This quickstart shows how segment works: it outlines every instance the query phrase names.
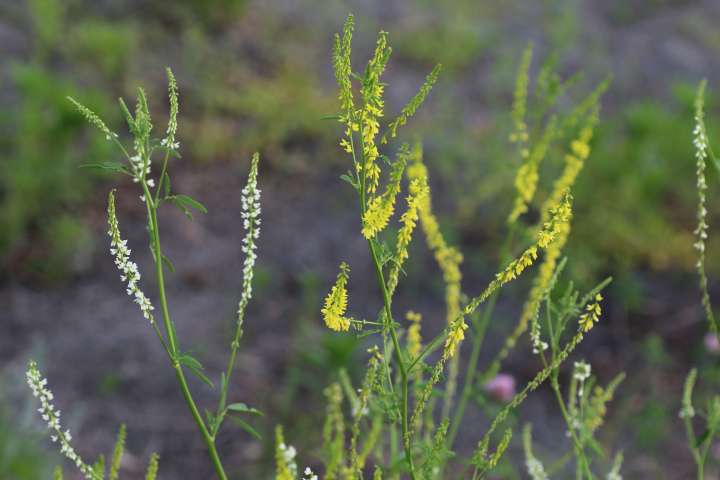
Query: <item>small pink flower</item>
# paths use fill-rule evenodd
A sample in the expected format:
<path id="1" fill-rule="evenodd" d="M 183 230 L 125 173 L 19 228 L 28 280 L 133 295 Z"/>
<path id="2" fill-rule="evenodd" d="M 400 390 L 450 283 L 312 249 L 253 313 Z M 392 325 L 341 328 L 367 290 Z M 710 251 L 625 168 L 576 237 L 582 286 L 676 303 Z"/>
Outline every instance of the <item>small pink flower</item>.
<path id="1" fill-rule="evenodd" d="M 709 332 L 704 338 L 704 343 L 706 350 L 710 353 L 715 355 L 720 354 L 720 341 L 715 333 Z"/>
<path id="2" fill-rule="evenodd" d="M 487 394 L 494 399 L 500 402 L 509 402 L 514 396 L 516 392 L 516 382 L 514 377 L 509 374 L 499 373 L 491 380 L 485 384 L 484 388 Z"/>

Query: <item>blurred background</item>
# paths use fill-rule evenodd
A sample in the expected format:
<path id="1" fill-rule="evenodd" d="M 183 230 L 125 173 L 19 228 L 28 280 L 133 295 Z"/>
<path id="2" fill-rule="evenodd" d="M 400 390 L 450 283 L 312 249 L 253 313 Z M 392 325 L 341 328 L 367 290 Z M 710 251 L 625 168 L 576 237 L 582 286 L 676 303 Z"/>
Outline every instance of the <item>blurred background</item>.
<path id="1" fill-rule="evenodd" d="M 210 478 L 209 464 L 156 338 L 124 291 L 107 250 L 105 203 L 107 191 L 119 183 L 119 221 L 152 293 L 151 258 L 144 239 L 144 211 L 130 183 L 77 166 L 119 159 L 116 151 L 79 116 L 65 98 L 69 94 L 97 111 L 115 131 L 124 131 L 116 97 L 132 98 L 138 85 L 146 87 L 160 132 L 167 115 L 164 66 L 171 66 L 179 82 L 181 159 L 173 163 L 173 188 L 201 200 L 210 211 L 191 222 L 171 208 L 162 212 L 163 244 L 177 271 L 169 278 L 171 308 L 184 349 L 194 352 L 213 376 L 223 367 L 242 281 L 240 194 L 253 150 L 262 154 L 263 224 L 256 283 L 230 397 L 262 409 L 267 415 L 252 422 L 263 438 L 259 442 L 241 430 L 227 430 L 219 444 L 234 478 L 269 478 L 272 467 L 272 428 L 281 422 L 304 463 L 316 463 L 325 401 L 322 392 L 344 366 L 355 379 L 363 369 L 364 341 L 326 331 L 318 312 L 341 259 L 352 265 L 351 306 L 371 313 L 379 308 L 350 187 L 337 179 L 350 165 L 338 146 L 339 124 L 321 119 L 337 111 L 330 57 L 331 39 L 350 11 L 356 15 L 354 66 L 365 64 L 379 30 L 389 31 L 393 53 L 385 79 L 390 117 L 404 105 L 436 62 L 445 68 L 426 104 L 403 133 L 422 137 L 442 231 L 464 251 L 464 291 L 478 294 L 494 270 L 514 196 L 513 181 L 518 159 L 508 139 L 514 77 L 525 45 L 535 43 L 534 76 L 544 61 L 555 57 L 561 78 L 584 72 L 566 102 L 576 102 L 611 74 L 613 81 L 604 98 L 593 151 L 575 189 L 576 211 L 569 248 L 569 275 L 584 289 L 613 274 L 603 320 L 574 355 L 589 360 L 603 383 L 622 370 L 628 373 L 600 436 L 610 450 L 625 449 L 625 478 L 690 478 L 692 464 L 678 416 L 682 379 L 693 364 L 700 369 L 700 391 L 718 391 L 720 346 L 707 341 L 694 268 L 695 168 L 691 139 L 693 95 L 700 78 L 709 78 L 708 120 L 710 139 L 720 140 L 720 3 L 710 0 L 559 0 L 555 1 L 401 0 L 225 0 L 158 2 L 135 0 L 4 0 L 0 5 L 0 384 L 0 479 L 45 479 L 58 460 L 40 426 L 22 376 L 29 357 L 38 358 L 82 454 L 92 457 L 110 451 L 118 424 L 128 426 L 127 479 L 139 478 L 151 451 L 161 454 L 161 478 Z M 442 281 L 422 241 L 415 241 L 399 301 L 399 310 L 413 305 L 438 330 L 444 320 Z M 553 460 L 566 445 L 557 407 L 543 388 L 522 407 L 515 422 L 533 421 L 538 456 Z M 510 287 L 491 325 L 491 340 L 500 338 L 514 327 L 531 276 Z M 710 171 L 710 235 L 708 261 L 712 297 L 719 298 L 720 233 L 712 230 L 720 215 L 717 176 Z M 540 368 L 524 340 L 503 369 L 523 384 Z M 475 406 L 477 422 L 462 434 L 470 451 L 497 402 L 482 397 Z M 514 443 L 499 478 L 525 478 L 520 448 Z M 195 381 L 198 402 L 210 405 L 216 394 Z M 546 163 L 557 171 L 564 145 L 556 145 Z M 490 341 L 483 358 L 492 358 L 500 341 Z"/>

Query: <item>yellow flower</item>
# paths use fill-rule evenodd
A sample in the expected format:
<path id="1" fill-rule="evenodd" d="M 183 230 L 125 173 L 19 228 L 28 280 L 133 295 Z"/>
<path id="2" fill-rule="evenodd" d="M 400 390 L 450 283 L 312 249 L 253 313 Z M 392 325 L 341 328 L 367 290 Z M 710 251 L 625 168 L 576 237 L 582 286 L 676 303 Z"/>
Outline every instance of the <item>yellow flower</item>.
<path id="1" fill-rule="evenodd" d="M 336 282 L 325 299 L 324 306 L 321 311 L 324 320 L 327 327 L 335 331 L 348 331 L 350 326 L 350 319 L 344 316 L 347 306 L 347 293 L 346 286 L 349 276 L 349 267 L 344 261 L 340 266 L 340 270 Z"/>
<path id="2" fill-rule="evenodd" d="M 408 329 L 407 338 L 407 349 L 411 359 L 415 359 L 420 353 L 422 347 L 421 330 L 421 323 L 422 317 L 420 314 L 413 311 L 408 311 L 406 315 L 407 320 L 411 322 L 411 324 Z"/>
<path id="3" fill-rule="evenodd" d="M 407 146 L 403 146 L 398 154 L 398 158 L 393 165 L 388 185 L 386 191 L 381 195 L 371 199 L 365 212 L 362 219 L 362 228 L 361 232 L 365 238 L 370 239 L 374 238 L 377 234 L 384 230 L 393 214 L 397 196 L 400 192 L 402 176 L 407 160 Z"/>
<path id="4" fill-rule="evenodd" d="M 396 251 L 390 271 L 388 275 L 388 289 L 391 295 L 394 291 L 398 282 L 399 273 L 405 260 L 408 258 L 408 249 L 418 218 L 419 207 L 425 197 L 429 193 L 429 189 L 427 185 L 423 183 L 421 179 L 415 179 L 411 181 L 410 189 L 410 193 L 407 198 L 407 209 L 401 217 L 401 227 L 398 233 Z"/>
<path id="5" fill-rule="evenodd" d="M 464 340 L 465 336 L 464 332 L 467 330 L 468 326 L 465 322 L 463 317 L 459 317 L 450 327 L 450 330 L 446 339 L 443 354 L 443 360 L 446 360 L 454 356 L 460 343 Z"/>
<path id="6" fill-rule="evenodd" d="M 599 292 L 595 297 L 595 301 L 592 303 L 587 305 L 585 312 L 582 313 L 579 318 L 579 330 L 583 332 L 587 332 L 597 323 L 602 312 L 600 303 L 603 299 L 602 295 Z"/>
<path id="7" fill-rule="evenodd" d="M 436 218 L 432 210 L 432 201 L 429 189 L 427 194 L 419 200 L 419 216 L 428 247 L 433 251 L 436 260 L 442 272 L 445 285 L 445 297 L 447 309 L 447 324 L 452 323 L 460 313 L 461 274 L 460 265 L 463 260 L 462 254 L 455 248 L 448 245 L 443 236 Z M 426 166 L 422 163 L 422 150 L 421 143 L 416 143 L 410 156 L 413 161 L 407 168 L 407 175 L 411 182 L 410 190 L 413 191 L 413 180 L 422 180 L 420 185 L 428 183 L 428 175 Z"/>

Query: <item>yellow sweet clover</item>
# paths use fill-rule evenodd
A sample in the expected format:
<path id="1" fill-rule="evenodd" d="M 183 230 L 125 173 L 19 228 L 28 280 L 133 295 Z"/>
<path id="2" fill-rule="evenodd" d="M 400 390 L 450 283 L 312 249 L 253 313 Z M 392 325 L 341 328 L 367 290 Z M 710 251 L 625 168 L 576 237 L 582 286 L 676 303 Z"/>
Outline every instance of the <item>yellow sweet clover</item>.
<path id="1" fill-rule="evenodd" d="M 518 217 L 528 211 L 528 206 L 532 200 L 536 192 L 539 179 L 539 165 L 545 157 L 554 137 L 557 132 L 557 121 L 556 117 L 552 117 L 545 127 L 544 132 L 540 140 L 532 149 L 527 157 L 527 161 L 521 165 L 517 172 L 515 180 L 515 188 L 517 192 L 514 206 L 508 218 L 508 223 L 514 223 Z"/>
<path id="2" fill-rule="evenodd" d="M 516 79 L 512 112 L 512 118 L 514 126 L 514 130 L 510 137 L 511 143 L 518 143 L 520 147 L 521 156 L 526 157 L 528 153 L 525 147 L 529 137 L 528 130 L 525 118 L 526 112 L 527 96 L 529 80 L 529 69 L 532 58 L 533 48 L 532 42 L 526 48 L 523 54 Z"/>
<path id="3" fill-rule="evenodd" d="M 445 296 L 447 312 L 447 323 L 450 324 L 456 319 L 460 312 L 460 300 L 462 275 L 460 269 L 463 257 L 460 251 L 448 245 L 440 230 L 439 224 L 432 210 L 432 202 L 430 190 L 420 201 L 419 216 L 428 247 L 433 253 L 442 273 L 445 286 Z M 410 180 L 420 180 L 427 184 L 429 179 L 427 169 L 422 160 L 422 148 L 420 144 L 416 143 L 411 154 L 412 163 L 407 167 L 407 175 Z"/>
<path id="4" fill-rule="evenodd" d="M 586 306 L 586 310 L 580 316 L 578 321 L 579 325 L 579 330 L 582 332 L 587 332 L 592 329 L 595 323 L 597 323 L 602 312 L 600 303 L 603 299 L 602 294 L 596 294 L 594 302 Z"/>
<path id="5" fill-rule="evenodd" d="M 403 172 L 407 161 L 407 146 L 403 145 L 399 153 L 397 161 L 393 164 L 388 185 L 384 193 L 371 199 L 365 212 L 362 218 L 362 233 L 365 238 L 372 239 L 386 227 L 394 212 L 396 199 L 400 191 Z"/>
<path id="6" fill-rule="evenodd" d="M 529 247 L 518 257 L 510 262 L 502 271 L 497 273 L 495 277 L 481 294 L 468 303 L 461 313 L 451 324 L 444 348 L 443 359 L 451 358 L 455 353 L 459 344 L 464 338 L 464 332 L 467 328 L 464 318 L 474 312 L 477 308 L 481 304 L 503 285 L 515 279 L 528 267 L 532 265 L 537 258 L 539 249 L 549 249 L 557 239 L 560 233 L 566 228 L 572 216 L 572 197 L 569 192 L 565 192 L 561 204 L 550 210 L 550 219 L 543 224 L 543 228 L 538 232 L 536 244 Z"/>
<path id="7" fill-rule="evenodd" d="M 343 33 L 342 38 L 337 32 L 334 37 L 332 57 L 334 73 L 339 87 L 339 96 L 341 112 L 341 121 L 348 125 L 351 121 L 350 117 L 354 109 L 354 105 L 351 76 L 352 72 L 350 59 L 352 38 L 354 27 L 354 18 L 351 13 L 347 18 L 343 28 Z"/>
<path id="8" fill-rule="evenodd" d="M 410 324 L 407 334 L 407 347 L 408 353 L 412 359 L 417 358 L 420 353 L 422 347 L 421 328 L 421 323 L 422 317 L 419 313 L 412 311 L 407 311 L 406 317 Z"/>
<path id="9" fill-rule="evenodd" d="M 376 162 L 379 154 L 375 140 L 380 130 L 379 119 L 384 115 L 384 86 L 380 81 L 380 77 L 384 71 L 392 49 L 387 44 L 387 32 L 380 31 L 374 55 L 368 63 L 361 91 L 363 99 L 363 107 L 360 113 L 360 119 L 361 137 L 364 160 L 363 166 L 367 192 L 371 194 L 375 193 L 379 184 L 380 168 Z"/>
<path id="10" fill-rule="evenodd" d="M 400 218 L 401 227 L 398 233 L 396 251 L 390 271 L 388 275 L 388 289 L 391 295 L 393 293 L 398 283 L 400 271 L 404 262 L 408 257 L 408 249 L 418 218 L 420 205 L 424 198 L 428 195 L 429 191 L 427 184 L 423 184 L 422 179 L 416 179 L 411 182 L 409 189 L 410 193 L 407 197 L 407 209 Z"/>
<path id="11" fill-rule="evenodd" d="M 463 317 L 459 317 L 451 326 L 444 346 L 443 357 L 443 361 L 453 357 L 459 346 L 465 337 L 465 332 L 469 326 L 465 322 Z"/>
<path id="12" fill-rule="evenodd" d="M 396 136 L 398 128 L 404 125 L 410 117 L 412 117 L 420 106 L 425 100 L 427 96 L 436 82 L 442 66 L 439 63 L 427 76 L 423 84 L 415 95 L 402 110 L 399 116 L 392 122 L 388 126 L 388 132 L 393 139 Z M 388 139 L 387 133 L 383 135 L 381 142 L 383 144 L 387 143 Z"/>
<path id="13" fill-rule="evenodd" d="M 346 286 L 349 276 L 350 268 L 344 261 L 340 266 L 340 271 L 337 277 L 336 282 L 328 294 L 324 302 L 324 305 L 321 311 L 324 320 L 327 327 L 335 331 L 348 331 L 351 323 L 350 319 L 344 316 L 347 308 L 347 291 Z"/>
<path id="14" fill-rule="evenodd" d="M 597 106 L 588 117 L 585 124 L 576 138 L 570 143 L 570 153 L 565 155 L 565 165 L 562 173 L 555 182 L 552 190 L 541 211 L 541 221 L 544 225 L 551 216 L 552 209 L 560 205 L 566 192 L 573 186 L 590 153 L 590 148 L 589 144 L 598 118 Z M 519 337 L 523 334 L 538 308 L 543 294 L 546 290 L 551 280 L 570 232 L 570 223 L 568 222 L 558 228 L 554 241 L 545 251 L 544 258 L 522 311 L 520 319 L 515 329 L 506 341 L 504 353 L 513 348 Z M 539 342 L 535 347 L 538 351 L 542 350 Z"/>

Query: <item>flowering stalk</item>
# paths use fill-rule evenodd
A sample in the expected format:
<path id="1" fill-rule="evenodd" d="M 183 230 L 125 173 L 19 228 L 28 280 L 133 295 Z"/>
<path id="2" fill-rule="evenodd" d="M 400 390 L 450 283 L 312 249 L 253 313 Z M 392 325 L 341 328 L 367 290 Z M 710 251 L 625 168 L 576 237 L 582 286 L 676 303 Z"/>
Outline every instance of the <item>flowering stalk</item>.
<path id="1" fill-rule="evenodd" d="M 221 391 L 215 420 L 211 426 L 212 434 L 216 436 L 226 412 L 227 394 L 230 381 L 234 369 L 239 346 L 239 342 L 242 336 L 245 310 L 252 296 L 252 283 L 254 276 L 254 266 L 258 255 L 254 252 L 257 248 L 256 241 L 259 237 L 261 220 L 260 190 L 257 185 L 259 154 L 255 153 L 252 158 L 247 184 L 242 190 L 241 205 L 242 209 L 241 216 L 246 234 L 242 241 L 242 251 L 245 255 L 243 266 L 243 280 L 241 296 L 238 306 L 236 327 L 231 346 L 230 356 L 225 372 L 221 378 Z"/>
<path id="2" fill-rule="evenodd" d="M 245 309 L 252 296 L 252 284 L 260 222 L 260 191 L 257 187 L 258 155 L 253 156 L 248 182 L 242 194 L 242 215 L 245 231 L 242 249 L 245 254 L 242 293 L 238 308 L 238 317 L 227 368 L 221 376 L 221 391 L 216 415 L 207 412 L 206 420 L 202 417 L 188 385 L 184 368 L 212 386 L 199 361 L 181 350 L 169 309 L 165 281 L 165 268 L 172 270 L 172 265 L 162 252 L 157 209 L 164 203 L 173 203 L 192 219 L 191 210 L 206 211 L 204 206 L 189 196 L 172 194 L 167 169 L 169 158 L 176 154 L 180 145 L 176 138 L 179 105 L 176 78 L 167 68 L 170 113 L 167 128 L 162 140 L 150 139 L 153 126 L 145 93 L 139 88 L 134 114 L 130 112 L 123 100 L 119 102 L 133 137 L 133 155 L 129 154 L 114 132 L 93 112 L 71 99 L 83 115 L 109 139 L 117 144 L 127 159 L 127 165 L 112 163 L 101 166 L 130 176 L 141 189 L 140 199 L 146 208 L 151 251 L 153 255 L 162 323 L 162 330 L 156 321 L 152 303 L 139 287 L 141 275 L 136 264 L 130 260 L 130 250 L 120 234 L 115 205 L 115 193 L 111 191 L 108 198 L 108 220 L 112 254 L 128 293 L 139 306 L 143 315 L 150 323 L 167 354 L 175 373 L 182 395 L 204 441 L 219 480 L 228 480 L 214 442 L 221 424 L 228 412 L 259 414 L 260 412 L 243 404 L 226 405 L 229 382 L 234 366 L 242 330 Z M 156 149 L 164 152 L 160 174 L 157 182 L 151 177 L 153 153 Z M 151 468 L 148 473 L 150 480 L 156 475 Z"/>
<path id="3" fill-rule="evenodd" d="M 60 452 L 74 464 L 87 480 L 102 480 L 102 477 L 78 455 L 71 443 L 72 437 L 69 430 L 63 430 L 60 423 L 61 411 L 55 408 L 52 402 L 54 398 L 52 391 L 47 387 L 47 379 L 43 378 L 40 373 L 35 362 L 30 361 L 26 375 L 27 382 L 33 394 L 40 402 L 40 407 L 38 410 L 42 418 L 47 424 L 48 429 L 52 430 L 51 440 L 55 443 L 60 443 Z"/>

